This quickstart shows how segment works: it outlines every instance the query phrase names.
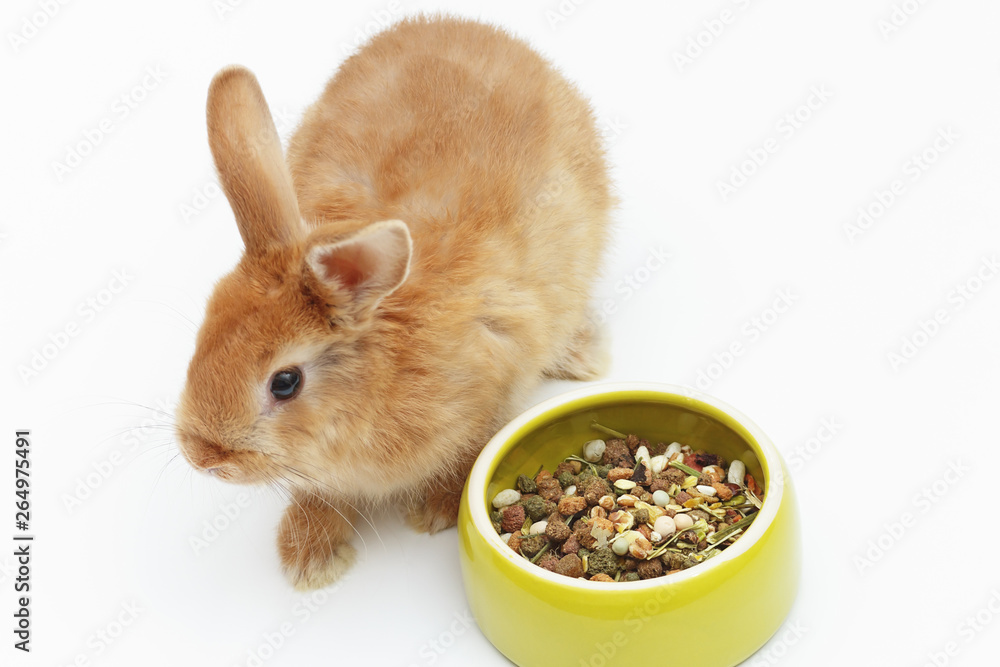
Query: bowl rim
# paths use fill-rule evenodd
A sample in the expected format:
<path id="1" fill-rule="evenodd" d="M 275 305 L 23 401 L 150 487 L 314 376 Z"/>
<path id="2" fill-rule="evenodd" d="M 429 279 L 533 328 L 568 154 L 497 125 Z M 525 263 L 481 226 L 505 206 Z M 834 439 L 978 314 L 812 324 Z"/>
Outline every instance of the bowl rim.
<path id="1" fill-rule="evenodd" d="M 676 585 L 701 577 L 746 553 L 753 547 L 772 525 L 782 502 L 785 483 L 780 453 L 759 427 L 742 413 L 723 401 L 690 387 L 656 382 L 631 381 L 597 383 L 569 391 L 544 400 L 519 414 L 491 438 L 474 463 L 464 493 L 473 525 L 497 554 L 513 566 L 552 585 L 585 591 L 633 591 L 667 585 Z M 600 395 L 610 395 L 623 392 L 641 392 L 703 403 L 734 420 L 752 436 L 754 442 L 748 443 L 753 450 L 756 445 L 758 458 L 766 477 L 767 491 L 757 518 L 735 543 L 708 561 L 669 576 L 631 582 L 618 582 L 613 586 L 580 578 L 571 578 L 543 569 L 515 553 L 503 542 L 492 526 L 486 507 L 486 490 L 492 475 L 500 461 L 499 455 L 517 431 L 526 425 L 567 403 Z"/>

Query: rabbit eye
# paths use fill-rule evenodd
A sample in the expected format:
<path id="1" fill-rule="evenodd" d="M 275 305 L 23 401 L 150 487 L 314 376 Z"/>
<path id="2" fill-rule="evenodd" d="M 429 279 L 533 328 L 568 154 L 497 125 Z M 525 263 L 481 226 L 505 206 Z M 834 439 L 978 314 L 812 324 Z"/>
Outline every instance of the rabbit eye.
<path id="1" fill-rule="evenodd" d="M 302 377 L 299 370 L 294 368 L 280 371 L 275 374 L 271 381 L 270 390 L 273 397 L 278 400 L 286 400 L 291 398 L 297 394 L 302 384 Z"/>

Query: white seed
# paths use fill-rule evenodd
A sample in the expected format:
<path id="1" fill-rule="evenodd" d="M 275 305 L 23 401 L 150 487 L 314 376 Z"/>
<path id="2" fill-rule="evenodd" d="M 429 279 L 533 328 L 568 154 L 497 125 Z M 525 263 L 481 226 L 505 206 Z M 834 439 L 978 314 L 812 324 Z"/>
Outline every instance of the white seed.
<path id="1" fill-rule="evenodd" d="M 700 493 L 706 496 L 714 497 L 717 493 L 716 489 L 711 486 L 703 485 L 698 485 L 694 488 Z"/>
<path id="2" fill-rule="evenodd" d="M 677 527 L 674 519 L 665 515 L 658 518 L 654 523 L 653 530 L 660 535 L 666 537 L 671 535 L 676 531 Z M 687 516 L 685 515 L 677 515 L 680 516 Z"/>
<path id="3" fill-rule="evenodd" d="M 728 482 L 742 486 L 743 486 L 746 469 L 745 465 L 742 461 L 734 460 L 730 466 L 728 474 Z"/>
<path id="4" fill-rule="evenodd" d="M 640 538 L 644 537 L 641 532 L 634 530 L 629 530 L 622 534 L 622 538 L 629 544 L 633 544 Z"/>
<path id="5" fill-rule="evenodd" d="M 681 454 L 682 445 L 677 442 L 672 442 L 666 449 L 664 455 L 668 460 L 672 454 Z"/>
<path id="6" fill-rule="evenodd" d="M 650 458 L 649 451 L 647 447 L 643 445 L 638 447 L 635 454 L 635 458 L 636 462 L 641 463 L 647 467 L 649 467 L 650 463 Z"/>
<path id="7" fill-rule="evenodd" d="M 661 489 L 656 491 L 652 495 L 652 497 L 654 504 L 660 507 L 664 507 L 670 503 L 670 497 L 668 493 Z"/>
<path id="8" fill-rule="evenodd" d="M 532 524 L 529 530 L 529 535 L 538 535 L 544 533 L 547 527 L 547 521 L 543 520 Z"/>
<path id="9" fill-rule="evenodd" d="M 676 530 L 681 531 L 691 528 L 694 524 L 694 520 L 686 513 L 679 513 L 673 517 L 676 529 Z"/>
<path id="10" fill-rule="evenodd" d="M 629 552 L 634 558 L 643 559 L 647 556 L 652 548 L 652 544 L 640 532 L 637 537 L 630 543 Z"/>
<path id="11" fill-rule="evenodd" d="M 498 509 L 511 505 L 517 502 L 521 499 L 521 495 L 517 490 L 511 489 L 505 489 L 496 494 L 492 502 L 493 506 Z"/>
<path id="12" fill-rule="evenodd" d="M 627 540 L 622 537 L 617 537 L 611 544 L 612 551 L 616 554 L 620 556 L 624 556 L 628 552 L 629 548 L 629 544 Z"/>
<path id="13" fill-rule="evenodd" d="M 637 483 L 627 479 L 620 479 L 614 482 L 615 487 L 625 491 L 630 490 L 636 487 Z"/>
<path id="14" fill-rule="evenodd" d="M 590 462 L 597 462 L 601 460 L 606 448 L 606 444 L 604 440 L 596 439 L 585 443 L 583 447 L 583 458 Z"/>
<path id="15" fill-rule="evenodd" d="M 591 536 L 597 540 L 597 546 L 602 547 L 607 546 L 608 540 L 612 535 L 612 531 L 595 524 L 591 530 Z"/>
<path id="16" fill-rule="evenodd" d="M 638 501 L 636 497 L 629 494 L 624 494 L 619 497 L 617 501 L 620 506 L 625 507 L 634 507 Z"/>
<path id="17" fill-rule="evenodd" d="M 629 530 L 634 523 L 634 517 L 631 513 L 621 510 L 610 513 L 608 518 L 614 525 L 616 530 L 620 533 Z"/>
<path id="18" fill-rule="evenodd" d="M 501 541 L 505 544 L 507 544 L 512 534 L 513 533 L 503 533 L 500 537 Z"/>
<path id="19" fill-rule="evenodd" d="M 576 492 L 576 486 L 574 485 L 569 485 L 564 491 L 564 496 L 573 496 Z"/>
<path id="20" fill-rule="evenodd" d="M 661 542 L 663 538 L 659 532 L 658 534 L 655 530 L 651 532 L 650 541 L 654 544 Z"/>
<path id="21" fill-rule="evenodd" d="M 667 466 L 668 461 L 666 455 L 659 455 L 652 457 L 650 463 L 650 470 L 655 475 L 663 471 Z"/>

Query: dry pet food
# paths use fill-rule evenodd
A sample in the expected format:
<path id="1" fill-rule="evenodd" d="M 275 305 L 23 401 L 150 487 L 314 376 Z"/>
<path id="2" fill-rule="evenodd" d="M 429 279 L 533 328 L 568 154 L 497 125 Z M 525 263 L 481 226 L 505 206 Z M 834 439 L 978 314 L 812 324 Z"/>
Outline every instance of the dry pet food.
<path id="1" fill-rule="evenodd" d="M 595 423 L 592 428 L 608 435 L 607 439 L 593 439 L 582 445 L 581 456 L 569 456 L 550 471 L 544 467 L 533 476 L 519 475 L 515 488 L 499 491 L 492 500 L 491 520 L 500 537 L 511 549 L 539 567 L 567 576 L 605 582 L 635 581 L 669 575 L 706 561 L 731 546 L 753 521 L 762 504 L 763 491 L 741 461 L 726 462 L 720 456 L 677 443 L 652 445 L 633 434 L 626 435 Z"/>

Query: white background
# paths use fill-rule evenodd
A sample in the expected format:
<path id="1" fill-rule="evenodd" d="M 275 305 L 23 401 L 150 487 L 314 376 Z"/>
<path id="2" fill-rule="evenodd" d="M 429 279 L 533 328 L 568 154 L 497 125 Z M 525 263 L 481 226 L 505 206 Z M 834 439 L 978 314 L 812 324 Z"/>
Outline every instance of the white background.
<path id="1" fill-rule="evenodd" d="M 695 384 L 744 411 L 770 435 L 791 465 L 802 505 L 805 569 L 800 596 L 783 631 L 747 664 L 875 665 L 987 665 L 999 650 L 1000 573 L 996 571 L 997 376 L 1000 371 L 1000 283 L 990 262 L 1000 250 L 1000 131 L 1000 5 L 989 0 L 921 3 L 914 0 L 643 2 L 316 2 L 251 0 L 225 11 L 221 2 L 71 2 L 45 17 L 39 0 L 8 0 L 2 12 L 3 215 L 0 224 L 3 372 L 0 540 L 12 545 L 14 429 L 32 429 L 33 651 L 28 657 L 12 649 L 13 547 L 0 547 L 0 663 L 35 665 L 252 665 L 262 646 L 266 665 L 504 665 L 506 661 L 467 620 L 454 529 L 432 537 L 410 533 L 395 516 L 377 518 L 379 535 L 365 527 L 366 555 L 347 580 L 309 613 L 280 575 L 272 534 L 283 509 L 277 499 L 195 475 L 175 454 L 168 411 L 179 393 L 210 287 L 239 259 L 240 242 L 228 205 L 215 188 L 204 122 L 205 93 L 213 72 L 239 62 L 256 71 L 284 138 L 364 30 L 412 11 L 444 9 L 497 22 L 529 40 L 589 95 L 605 130 L 621 204 L 600 294 L 609 303 L 613 364 L 607 379 Z M 736 600 L 717 617 L 720 631 L 754 609 L 755 600 Z M 751 174 L 726 198 L 719 191 L 736 169 Z M 573 387 L 572 383 L 547 383 L 531 402 Z M 55 167 L 76 150 L 87 153 L 65 174 Z M 746 161 L 766 145 L 774 149 L 760 167 Z M 849 234 L 862 206 L 877 214 Z M 649 636 L 651 657 L 662 641 Z"/>

